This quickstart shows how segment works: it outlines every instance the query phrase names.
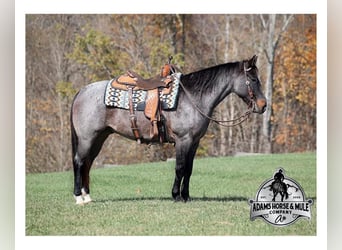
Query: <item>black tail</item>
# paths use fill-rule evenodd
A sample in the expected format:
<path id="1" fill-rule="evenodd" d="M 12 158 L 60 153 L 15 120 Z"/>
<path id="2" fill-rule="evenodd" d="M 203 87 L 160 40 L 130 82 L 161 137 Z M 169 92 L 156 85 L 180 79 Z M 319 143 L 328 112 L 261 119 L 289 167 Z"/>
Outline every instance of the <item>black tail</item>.
<path id="1" fill-rule="evenodd" d="M 70 114 L 70 123 L 71 135 L 72 153 L 72 157 L 73 163 L 75 158 L 75 157 L 77 149 L 78 143 L 78 136 L 77 136 L 75 128 L 73 122 L 73 105 L 75 100 L 78 95 L 78 93 L 77 93 L 74 98 L 72 102 Z"/>

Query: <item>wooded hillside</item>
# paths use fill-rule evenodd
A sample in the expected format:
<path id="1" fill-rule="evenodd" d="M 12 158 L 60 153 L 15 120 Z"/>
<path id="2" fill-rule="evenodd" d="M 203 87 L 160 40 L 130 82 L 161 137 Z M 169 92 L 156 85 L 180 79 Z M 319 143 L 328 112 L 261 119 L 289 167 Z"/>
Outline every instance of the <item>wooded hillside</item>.
<path id="1" fill-rule="evenodd" d="M 316 150 L 316 15 L 173 15 L 26 15 L 26 172 L 42 172 L 67 170 L 72 169 L 69 114 L 73 97 L 81 87 L 94 81 L 113 78 L 131 68 L 145 77 L 157 75 L 162 65 L 166 63 L 169 55 L 173 55 L 174 61 L 184 73 L 227 62 L 244 60 L 258 54 L 258 64 L 263 90 L 268 100 L 268 109 L 262 116 L 252 115 L 248 121 L 234 128 L 225 128 L 212 123 L 201 143 L 196 156 L 216 156 L 231 155 L 237 152 L 299 152 Z M 174 156 L 173 145 L 164 145 L 142 146 L 114 134 L 107 140 L 101 153 L 95 161 L 95 165 L 118 164 L 163 160 Z M 219 105 L 214 114 L 218 119 L 230 119 L 238 116 L 247 110 L 245 104 L 235 96 L 231 95 Z"/>

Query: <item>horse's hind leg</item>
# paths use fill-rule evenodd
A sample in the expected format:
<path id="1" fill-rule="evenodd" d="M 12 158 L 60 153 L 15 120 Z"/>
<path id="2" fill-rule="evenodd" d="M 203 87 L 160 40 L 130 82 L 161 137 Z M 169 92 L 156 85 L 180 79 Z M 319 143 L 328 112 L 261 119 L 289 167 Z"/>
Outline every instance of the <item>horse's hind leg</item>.
<path id="1" fill-rule="evenodd" d="M 95 158 L 96 158 L 100 151 L 104 142 L 108 136 L 112 132 L 109 130 L 104 130 L 99 132 L 96 137 L 92 140 L 80 140 L 78 143 L 78 151 L 75 156 L 74 164 L 75 182 L 75 188 L 74 193 L 76 201 L 76 204 L 81 204 L 88 203 L 92 201 L 90 197 L 90 189 L 89 184 L 90 180 L 89 175 L 92 164 Z"/>
<path id="2" fill-rule="evenodd" d="M 89 187 L 87 191 L 84 187 L 85 185 L 88 186 L 87 181 L 89 184 L 89 177 L 87 178 L 88 173 L 91 165 L 88 156 L 89 158 L 88 153 L 90 149 L 90 145 L 87 145 L 84 141 L 80 140 L 82 141 L 78 141 L 77 145 L 75 145 L 75 150 L 73 150 L 73 156 L 74 178 L 74 196 L 76 200 L 76 204 L 82 204 L 84 203 L 83 196 L 84 196 L 88 193 L 89 195 Z M 91 198 L 87 197 L 87 200 Z"/>
<path id="3" fill-rule="evenodd" d="M 82 173 L 82 183 L 81 194 L 82 192 L 83 203 L 88 203 L 92 201 L 90 197 L 89 180 L 90 180 L 89 175 L 90 170 L 92 163 L 94 159 L 87 157 L 84 162 L 83 168 L 81 169 Z"/>
<path id="4" fill-rule="evenodd" d="M 81 187 L 82 183 L 81 180 L 81 175 L 82 163 L 78 161 L 78 159 L 74 157 L 73 161 L 74 169 L 74 196 L 76 200 L 76 204 L 83 204 L 83 199 L 81 195 Z"/>
<path id="5" fill-rule="evenodd" d="M 79 159 L 78 155 L 77 157 L 76 155 L 76 160 L 74 160 L 74 196 L 76 200 L 76 204 L 83 204 L 91 202 L 89 186 L 89 174 L 93 159 L 90 159 L 88 155 L 85 159 Z"/>

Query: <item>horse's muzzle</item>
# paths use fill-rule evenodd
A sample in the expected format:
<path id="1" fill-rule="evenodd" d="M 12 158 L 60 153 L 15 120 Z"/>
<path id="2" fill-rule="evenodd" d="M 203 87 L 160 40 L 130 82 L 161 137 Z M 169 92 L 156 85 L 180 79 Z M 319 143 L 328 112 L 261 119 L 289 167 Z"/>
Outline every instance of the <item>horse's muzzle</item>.
<path id="1" fill-rule="evenodd" d="M 254 104 L 253 107 L 253 112 L 256 113 L 262 114 L 263 113 L 266 111 L 267 103 L 266 99 L 264 98 L 259 98 L 261 99 L 257 99 L 256 102 L 252 103 Z"/>

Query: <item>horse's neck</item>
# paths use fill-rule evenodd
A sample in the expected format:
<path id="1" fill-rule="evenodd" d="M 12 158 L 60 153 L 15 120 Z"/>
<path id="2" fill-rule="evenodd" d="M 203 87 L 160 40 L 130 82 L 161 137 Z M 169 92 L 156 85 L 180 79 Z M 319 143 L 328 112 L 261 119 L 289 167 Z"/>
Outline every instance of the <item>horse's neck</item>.
<path id="1" fill-rule="evenodd" d="M 230 94 L 231 94 L 233 87 L 233 83 L 227 79 L 222 79 L 223 77 L 221 76 L 219 77 L 218 77 L 216 81 L 211 84 L 215 85 L 210 93 L 206 93 L 204 99 L 205 99 L 208 106 L 211 110 L 211 112 Z"/>
<path id="2" fill-rule="evenodd" d="M 211 87 L 207 89 L 194 93 L 193 91 L 188 91 L 185 86 L 185 98 L 189 98 L 192 105 L 195 109 L 199 109 L 205 114 L 210 116 L 221 101 L 222 102 L 233 90 L 233 82 L 232 78 L 225 76 L 226 72 L 222 71 L 212 79 L 216 79 L 210 82 Z"/>

